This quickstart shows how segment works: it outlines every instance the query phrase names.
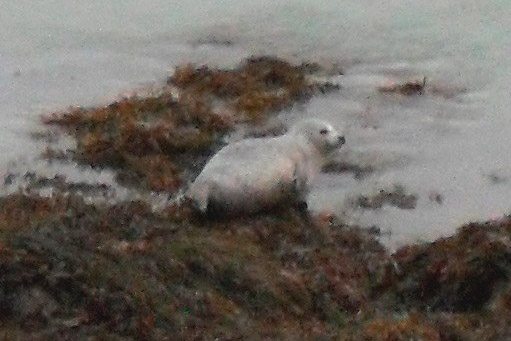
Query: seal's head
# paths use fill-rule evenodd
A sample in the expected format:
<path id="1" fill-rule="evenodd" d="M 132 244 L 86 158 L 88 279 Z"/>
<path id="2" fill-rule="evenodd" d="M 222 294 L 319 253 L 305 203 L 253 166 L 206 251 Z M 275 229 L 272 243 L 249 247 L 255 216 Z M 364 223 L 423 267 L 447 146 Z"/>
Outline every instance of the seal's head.
<path id="1" fill-rule="evenodd" d="M 298 123 L 291 130 L 291 134 L 297 135 L 305 139 L 322 153 L 327 153 L 339 148 L 346 142 L 344 134 L 336 130 L 327 122 L 316 119 L 308 119 Z"/>

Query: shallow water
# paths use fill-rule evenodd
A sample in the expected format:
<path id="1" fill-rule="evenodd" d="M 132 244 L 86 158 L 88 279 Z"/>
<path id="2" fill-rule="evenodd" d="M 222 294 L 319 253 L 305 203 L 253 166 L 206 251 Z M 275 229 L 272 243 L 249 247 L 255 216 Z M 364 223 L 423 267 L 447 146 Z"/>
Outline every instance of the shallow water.
<path id="1" fill-rule="evenodd" d="M 327 1 L 219 1 L 119 1 L 20 0 L 0 3 L 0 107 L 4 123 L 1 127 L 0 163 L 4 171 L 13 167 L 13 162 L 35 164 L 33 160 L 42 144 L 29 138 L 29 133 L 39 126 L 39 114 L 73 105 L 105 104 L 121 93 L 162 80 L 174 66 L 185 61 L 228 66 L 251 54 L 272 54 L 298 61 L 309 59 L 329 65 L 338 64 L 345 75 L 331 74 L 332 80 L 344 86 L 342 92 L 317 99 L 304 108 L 298 108 L 286 116 L 315 115 L 347 127 L 347 146 L 340 156 L 356 164 L 374 167 L 375 171 L 358 182 L 349 174 L 322 176 L 310 198 L 310 206 L 316 210 L 344 211 L 346 219 L 392 231 L 388 245 L 395 246 L 407 241 L 428 240 L 452 233 L 456 227 L 467 221 L 495 218 L 511 210 L 511 160 L 509 151 L 511 59 L 507 58 L 511 49 L 511 3 L 501 0 L 485 4 L 470 0 L 408 2 L 397 0 L 375 3 L 369 0 L 345 1 L 341 4 Z M 351 199 L 361 194 L 371 194 L 395 184 L 402 185 L 407 192 L 418 195 L 417 207 L 411 211 L 385 206 L 379 210 L 360 210 L 349 203 Z M 431 96 L 406 97 L 377 93 L 376 87 L 396 81 L 405 81 L 426 76 L 428 85 L 467 90 L 450 98 Z M 441 204 L 430 198 L 442 197 Z"/>

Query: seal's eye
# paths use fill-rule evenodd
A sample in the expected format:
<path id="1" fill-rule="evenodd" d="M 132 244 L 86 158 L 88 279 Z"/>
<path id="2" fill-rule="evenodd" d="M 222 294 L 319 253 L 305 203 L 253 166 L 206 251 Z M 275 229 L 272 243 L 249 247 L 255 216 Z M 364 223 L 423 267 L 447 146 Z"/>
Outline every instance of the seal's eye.
<path id="1" fill-rule="evenodd" d="M 324 135 L 328 133 L 328 130 L 326 129 L 321 129 L 320 132 L 321 135 Z"/>

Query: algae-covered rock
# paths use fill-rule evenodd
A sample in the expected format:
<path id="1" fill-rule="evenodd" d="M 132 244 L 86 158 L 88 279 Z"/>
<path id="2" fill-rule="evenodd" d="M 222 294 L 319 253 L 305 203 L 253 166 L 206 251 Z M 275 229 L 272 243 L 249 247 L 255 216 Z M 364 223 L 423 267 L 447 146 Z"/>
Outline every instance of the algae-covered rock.
<path id="1" fill-rule="evenodd" d="M 170 338 L 191 339 L 263 337 L 290 339 L 304 335 L 311 337 L 334 336 L 344 317 L 353 314 L 368 304 L 371 286 L 387 258 L 384 248 L 371 236 L 356 228 L 334 226 L 322 221 L 303 219 L 302 215 L 292 210 L 221 222 L 209 222 L 190 215 L 185 220 L 175 210 L 157 214 L 142 202 L 128 202 L 115 205 L 88 204 L 74 195 L 47 198 L 24 195 L 13 195 L 0 200 L 0 211 L 25 212 L 25 220 L 20 220 L 17 213 L 5 215 L 1 245 L 0 269 L 1 323 L 17 326 L 19 332 L 32 332 L 44 336 L 82 337 L 100 334 L 112 336 L 151 339 Z"/>
<path id="2" fill-rule="evenodd" d="M 391 285 L 391 291 L 404 306 L 431 310 L 452 311 L 456 312 L 475 311 L 482 309 L 510 278 L 511 272 L 511 226 L 509 219 L 499 222 L 478 224 L 474 223 L 462 227 L 457 234 L 451 237 L 440 239 L 430 244 L 422 245 L 411 245 L 398 250 L 393 257 L 399 270 Z"/>

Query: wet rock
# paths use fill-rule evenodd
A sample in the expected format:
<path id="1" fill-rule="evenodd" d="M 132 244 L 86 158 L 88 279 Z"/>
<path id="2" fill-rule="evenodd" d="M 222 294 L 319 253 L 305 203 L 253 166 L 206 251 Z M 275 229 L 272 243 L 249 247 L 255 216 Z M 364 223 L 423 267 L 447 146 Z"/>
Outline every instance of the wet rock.
<path id="1" fill-rule="evenodd" d="M 12 173 L 8 173 L 4 178 L 4 184 L 5 186 L 9 186 L 12 185 L 18 176 L 18 175 Z"/>
<path id="2" fill-rule="evenodd" d="M 235 44 L 232 40 L 224 38 L 220 38 L 215 36 L 207 36 L 209 37 L 199 39 L 192 43 L 192 45 L 196 46 L 205 45 L 209 45 L 226 47 L 230 47 Z"/>
<path id="3" fill-rule="evenodd" d="M 370 196 L 359 196 L 355 203 L 356 206 L 365 209 L 380 209 L 386 204 L 402 209 L 415 209 L 417 201 L 417 196 L 413 194 L 406 194 L 403 188 L 397 185 L 393 190 L 380 190 L 377 194 Z"/>
<path id="4" fill-rule="evenodd" d="M 331 162 L 323 167 L 323 172 L 330 173 L 342 173 L 346 172 L 353 173 L 355 179 L 360 180 L 370 174 L 374 172 L 374 168 L 370 166 L 363 166 L 347 162 Z"/>
<path id="5" fill-rule="evenodd" d="M 425 93 L 426 81 L 426 77 L 422 77 L 424 78 L 420 81 L 416 80 L 417 81 L 412 81 L 406 82 L 402 84 L 392 84 L 387 86 L 383 86 L 378 88 L 379 91 L 385 93 L 396 93 L 407 96 L 414 95 L 422 95 Z"/>
<path id="6" fill-rule="evenodd" d="M 438 204 L 439 205 L 443 204 L 443 203 L 445 199 L 443 195 L 437 192 L 431 192 L 428 197 L 430 201 L 431 201 Z"/>
<path id="7" fill-rule="evenodd" d="M 509 180 L 508 176 L 501 174 L 500 173 L 495 171 L 484 175 L 489 181 L 490 183 L 495 185 L 507 182 Z"/>

